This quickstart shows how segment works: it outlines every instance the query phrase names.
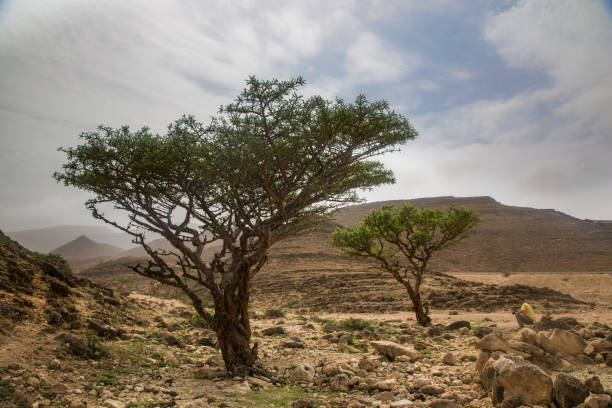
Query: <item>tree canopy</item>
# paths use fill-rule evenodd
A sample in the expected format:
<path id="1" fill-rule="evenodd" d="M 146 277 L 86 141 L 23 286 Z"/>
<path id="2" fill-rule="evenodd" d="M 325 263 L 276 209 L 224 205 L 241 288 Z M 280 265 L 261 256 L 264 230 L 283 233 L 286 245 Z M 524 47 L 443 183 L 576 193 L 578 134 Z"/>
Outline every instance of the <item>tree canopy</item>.
<path id="1" fill-rule="evenodd" d="M 232 103 L 222 107 L 208 125 L 201 124 L 192 116 L 185 116 L 172 123 L 164 135 L 154 134 L 147 128 L 133 131 L 127 126 L 116 129 L 102 125 L 96 131 L 81 133 L 81 145 L 59 149 L 68 156 L 62 171 L 53 174 L 57 181 L 92 192 L 95 196 L 85 203 L 94 216 L 132 235 L 151 257 L 149 264 L 133 266 L 137 273 L 180 288 L 191 298 L 195 308 L 217 332 L 222 344 L 231 336 L 242 337 L 248 346 L 250 331 L 247 311 L 250 279 L 265 265 L 268 250 L 274 242 L 325 219 L 335 208 L 357 201 L 356 190 L 394 182 L 393 174 L 373 158 L 396 149 L 401 144 L 416 137 L 417 133 L 406 118 L 392 111 L 386 101 L 369 101 L 361 94 L 351 104 L 342 100 L 328 101 L 319 96 L 303 97 L 296 90 L 306 83 L 300 77 L 289 81 L 261 80 L 251 77 L 245 89 Z M 234 349 L 222 349 L 228 370 L 237 365 L 251 365 L 255 358 L 248 358 L 234 342 Z M 191 282 L 206 287 L 214 300 L 214 313 L 204 309 L 199 298 L 190 287 Z M 175 250 L 163 253 L 149 246 L 146 240 L 147 233 L 159 234 L 171 243 Z M 129 220 L 125 222 L 104 210 L 108 204 L 128 214 Z M 203 249 L 215 245 L 210 261 L 202 259 Z M 240 358 L 230 363 L 232 352 Z"/>
<path id="2" fill-rule="evenodd" d="M 341 249 L 342 252 L 350 256 L 375 260 L 381 268 L 392 275 L 395 279 L 406 287 L 413 304 L 418 322 L 426 326 L 430 322 L 420 297 L 420 287 L 432 256 L 436 252 L 456 243 L 468 236 L 480 220 L 476 212 L 470 209 L 452 207 L 447 211 L 436 209 L 423 209 L 413 206 L 405 205 L 398 209 L 393 206 L 384 206 L 380 209 L 369 212 L 358 226 L 335 229 L 331 237 L 332 245 Z"/>

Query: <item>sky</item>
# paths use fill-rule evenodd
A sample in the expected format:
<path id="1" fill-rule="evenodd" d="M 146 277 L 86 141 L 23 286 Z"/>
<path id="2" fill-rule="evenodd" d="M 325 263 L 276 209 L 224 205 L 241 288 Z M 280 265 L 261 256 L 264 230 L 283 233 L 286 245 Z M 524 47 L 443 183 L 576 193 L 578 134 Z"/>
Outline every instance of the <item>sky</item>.
<path id="1" fill-rule="evenodd" d="M 273 1 L 121 0 L 0 0 L 0 229 L 10 231 L 59 225 L 96 224 L 83 204 L 91 194 L 57 184 L 51 175 L 66 159 L 57 147 L 77 145 L 80 132 L 94 130 L 98 124 L 135 127 L 148 126 L 159 133 L 182 114 L 193 114 L 204 123 L 240 92 L 249 74 L 264 79 L 302 77 L 308 82 L 305 93 L 350 100 L 362 92 L 370 99 L 386 99 L 392 108 L 410 119 L 420 136 L 381 160 L 396 174 L 397 183 L 360 194 L 369 201 L 440 196 L 491 196 L 504 204 L 542 208 L 553 208 L 579 218 L 612 220 L 612 0 L 536 0 L 532 1 L 454 0 Z"/>

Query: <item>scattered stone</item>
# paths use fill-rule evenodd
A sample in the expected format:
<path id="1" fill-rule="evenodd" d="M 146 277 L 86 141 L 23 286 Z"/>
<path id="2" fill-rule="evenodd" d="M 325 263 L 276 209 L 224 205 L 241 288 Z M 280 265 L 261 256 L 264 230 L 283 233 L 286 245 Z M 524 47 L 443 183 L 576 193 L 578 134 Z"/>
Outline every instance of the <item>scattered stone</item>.
<path id="1" fill-rule="evenodd" d="M 569 331 L 560 329 L 554 329 L 549 339 L 555 348 L 558 353 L 573 355 L 581 354 L 585 348 L 586 344 L 583 338 Z"/>
<path id="2" fill-rule="evenodd" d="M 178 345 L 180 344 L 180 340 L 175 335 L 168 333 L 163 336 L 163 340 L 166 344 L 171 346 Z"/>
<path id="3" fill-rule="evenodd" d="M 586 345 L 584 349 L 584 353 L 590 356 L 594 356 L 596 353 L 607 352 L 612 352 L 612 342 L 601 338 L 593 340 Z"/>
<path id="4" fill-rule="evenodd" d="M 369 359 L 363 359 L 359 361 L 358 366 L 359 368 L 369 372 L 374 370 L 378 368 L 381 364 L 380 360 L 371 358 L 367 358 Z"/>
<path id="5" fill-rule="evenodd" d="M 195 369 L 194 369 L 192 373 L 193 378 L 200 379 L 213 379 L 218 377 L 222 374 L 219 370 L 207 367 L 199 367 Z"/>
<path id="6" fill-rule="evenodd" d="M 21 406 L 25 405 L 29 406 L 31 403 L 30 397 L 24 392 L 21 390 L 15 390 L 12 395 L 13 400 L 17 406 Z"/>
<path id="7" fill-rule="evenodd" d="M 294 348 L 292 349 L 301 348 L 301 349 L 305 348 L 305 344 L 299 341 L 288 340 L 281 343 L 280 346 L 284 348 Z"/>
<path id="8" fill-rule="evenodd" d="M 581 403 L 589 396 L 589 389 L 577 379 L 571 376 L 564 374 L 559 374 L 553 383 L 555 401 L 556 401 L 560 408 L 572 408 Z"/>
<path id="9" fill-rule="evenodd" d="M 289 380 L 293 382 L 313 382 L 315 374 L 315 369 L 311 364 L 307 363 L 303 363 L 298 365 L 288 373 Z"/>
<path id="10" fill-rule="evenodd" d="M 94 319 L 88 319 L 88 328 L 95 331 L 99 336 L 108 338 L 112 339 L 121 335 L 121 332 L 117 329 L 98 320 Z"/>
<path id="11" fill-rule="evenodd" d="M 432 327 L 428 327 L 426 330 L 426 334 L 430 337 L 434 337 L 439 336 L 441 335 L 441 331 L 439 327 L 433 326 Z"/>
<path id="12" fill-rule="evenodd" d="M 407 399 L 401 399 L 401 400 L 393 402 L 391 402 L 390 407 L 393 408 L 401 408 L 410 407 L 415 404 L 411 401 Z"/>
<path id="13" fill-rule="evenodd" d="M 449 330 L 457 330 L 464 327 L 469 329 L 471 327 L 470 322 L 461 320 L 459 321 L 457 321 L 453 322 L 446 326 L 446 329 Z"/>
<path id="14" fill-rule="evenodd" d="M 264 318 L 268 319 L 283 318 L 285 317 L 285 313 L 280 309 L 267 309 L 264 314 Z"/>
<path id="15" fill-rule="evenodd" d="M 394 379 L 385 379 L 387 380 L 383 380 L 376 382 L 373 388 L 384 391 L 389 391 L 393 389 L 397 384 L 397 381 Z"/>
<path id="16" fill-rule="evenodd" d="M 348 391 L 348 385 L 349 381 L 348 377 L 344 374 L 338 374 L 331 379 L 330 384 L 330 389 L 333 391 Z"/>
<path id="17" fill-rule="evenodd" d="M 455 355 L 449 352 L 448 352 L 444 354 L 441 359 L 441 362 L 446 365 L 455 365 L 457 362 Z"/>
<path id="18" fill-rule="evenodd" d="M 604 390 L 602 385 L 598 376 L 594 375 L 589 375 L 584 381 L 584 383 L 586 387 L 591 393 L 598 394 L 603 394 Z"/>
<path id="19" fill-rule="evenodd" d="M 419 391 L 424 394 L 431 395 L 438 395 L 442 394 L 445 390 L 441 387 L 436 385 L 425 385 L 421 387 L 420 387 Z"/>
<path id="20" fill-rule="evenodd" d="M 474 335 L 479 338 L 482 338 L 487 335 L 493 332 L 493 328 L 485 326 L 477 326 L 474 330 Z"/>
<path id="21" fill-rule="evenodd" d="M 441 399 L 434 399 L 429 403 L 429 407 L 434 408 L 457 408 L 461 407 L 458 404 L 451 400 L 447 399 L 443 399 L 439 398 Z"/>
<path id="22" fill-rule="evenodd" d="M 389 360 L 394 361 L 398 356 L 405 355 L 409 356 L 412 360 L 417 360 L 423 358 L 422 354 L 413 349 L 403 345 L 389 341 L 371 341 L 370 343 L 374 348 L 377 352 L 387 357 Z"/>
<path id="23" fill-rule="evenodd" d="M 254 377 L 248 377 L 247 380 L 248 381 L 250 385 L 254 385 L 263 388 L 268 388 L 273 385 L 268 381 Z"/>
<path id="24" fill-rule="evenodd" d="M 527 362 L 521 357 L 510 354 L 493 353 L 485 365 L 480 373 L 480 379 L 485 389 L 491 391 L 494 405 L 501 403 L 506 399 L 519 398 L 523 404 L 530 405 L 544 405 L 552 403 L 553 387 L 553 381 L 544 371 L 535 365 Z"/>
<path id="25" fill-rule="evenodd" d="M 64 344 L 68 344 L 68 351 L 72 354 L 84 358 L 88 358 L 94 355 L 93 350 L 89 346 L 83 339 L 72 334 L 66 333 L 62 333 L 55 337 L 55 340 Z"/>
<path id="26" fill-rule="evenodd" d="M 606 394 L 591 394 L 584 402 L 584 408 L 607 408 L 610 403 L 611 403 L 611 399 L 610 395 Z"/>
<path id="27" fill-rule="evenodd" d="M 475 347 L 481 350 L 492 351 L 501 351 L 505 352 L 509 351 L 510 347 L 509 343 L 501 337 L 496 334 L 491 333 L 483 337 L 480 341 L 475 344 Z"/>
<path id="28" fill-rule="evenodd" d="M 112 399 L 108 399 L 104 401 L 103 406 L 103 407 L 108 408 L 125 408 L 125 404 L 120 401 Z"/>
<path id="29" fill-rule="evenodd" d="M 275 327 L 270 327 L 263 330 L 262 333 L 267 336 L 271 336 L 280 335 L 284 334 L 285 332 L 284 328 L 280 326 L 273 326 Z"/>

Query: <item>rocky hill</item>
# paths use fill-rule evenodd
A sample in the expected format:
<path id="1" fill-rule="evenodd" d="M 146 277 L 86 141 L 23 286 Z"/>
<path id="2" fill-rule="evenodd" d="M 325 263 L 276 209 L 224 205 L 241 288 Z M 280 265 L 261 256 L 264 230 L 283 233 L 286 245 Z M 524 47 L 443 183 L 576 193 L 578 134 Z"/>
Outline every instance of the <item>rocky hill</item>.
<path id="1" fill-rule="evenodd" d="M 518 272 L 522 271 L 541 272 L 553 271 L 562 272 L 612 271 L 612 224 L 587 220 L 581 220 L 551 209 L 537 209 L 504 205 L 489 197 L 439 197 L 421 199 L 379 202 L 353 206 L 342 210 L 336 217 L 336 222 L 344 226 L 357 224 L 367 212 L 387 204 L 399 206 L 405 203 L 421 207 L 446 209 L 451 206 L 463 206 L 474 209 L 480 214 L 482 221 L 473 235 L 457 245 L 449 248 L 435 257 L 432 264 L 437 270 L 444 271 L 501 272 Z"/>
<path id="2" fill-rule="evenodd" d="M 112 245 L 99 243 L 92 240 L 84 235 L 78 236 L 78 238 L 51 251 L 52 254 L 60 255 L 68 261 L 75 260 L 80 260 L 90 258 L 96 258 L 115 257 L 124 251 L 120 248 Z"/>

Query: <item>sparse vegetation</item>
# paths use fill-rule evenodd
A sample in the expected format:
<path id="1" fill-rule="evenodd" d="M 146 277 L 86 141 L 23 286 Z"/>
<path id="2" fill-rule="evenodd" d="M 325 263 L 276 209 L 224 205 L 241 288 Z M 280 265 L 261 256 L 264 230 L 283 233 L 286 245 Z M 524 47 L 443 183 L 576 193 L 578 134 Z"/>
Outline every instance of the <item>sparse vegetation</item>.
<path id="1" fill-rule="evenodd" d="M 431 320 L 421 298 L 420 288 L 433 254 L 466 238 L 479 221 L 479 217 L 474 210 L 452 207 L 447 211 L 432 209 L 420 209 L 414 206 L 405 205 L 397 210 L 394 206 L 384 206 L 367 214 L 357 227 L 337 228 L 331 236 L 331 243 L 346 255 L 374 260 L 385 271 L 389 273 L 406 288 L 413 305 L 417 321 L 424 326 L 430 325 Z"/>

